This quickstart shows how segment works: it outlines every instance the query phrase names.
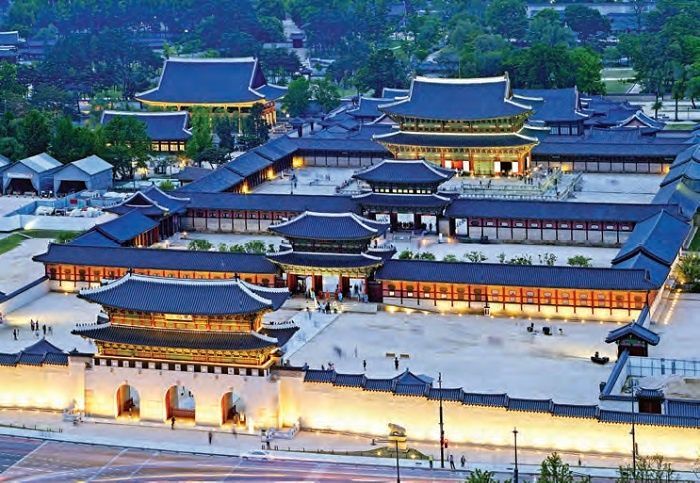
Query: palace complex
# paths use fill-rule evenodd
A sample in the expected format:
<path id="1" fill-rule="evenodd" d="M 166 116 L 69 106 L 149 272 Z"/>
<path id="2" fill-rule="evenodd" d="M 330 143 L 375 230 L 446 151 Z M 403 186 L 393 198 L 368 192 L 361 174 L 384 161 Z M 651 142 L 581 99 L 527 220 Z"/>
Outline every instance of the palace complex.
<path id="1" fill-rule="evenodd" d="M 481 79 L 414 79 L 409 90 L 385 89 L 381 98 L 362 97 L 346 103 L 324 119 L 299 119 L 299 129 L 251 149 L 212 170 L 200 170 L 171 193 L 151 186 L 105 202 L 106 219 L 68 243 L 53 243 L 33 260 L 44 265 L 43 277 L 0 298 L 0 310 L 10 313 L 34 293 L 83 304 L 71 333 L 81 351 L 42 339 L 19 351 L 0 353 L 0 373 L 5 385 L 0 406 L 61 410 L 102 421 L 165 423 L 174 419 L 188 425 L 291 437 L 300 428 L 382 435 L 388 419 L 405 426 L 412 438 L 434 441 L 439 437 L 433 415 L 443 403 L 451 441 L 487 445 L 510 445 L 514 426 L 522 433 L 524 447 L 619 454 L 629 450 L 629 424 L 635 423 L 641 452 L 696 459 L 700 440 L 700 397 L 693 396 L 698 372 L 697 360 L 672 359 L 656 350 L 677 335 L 667 322 L 673 311 L 679 261 L 696 233 L 700 193 L 700 130 L 672 131 L 627 104 L 581 95 L 576 89 L 512 90 L 508 76 Z M 144 104 L 181 109 L 200 106 L 245 114 L 255 102 L 264 104 L 266 121 L 275 123 L 275 102 L 283 91 L 267 84 L 255 59 L 168 59 L 157 87 L 136 97 Z M 582 175 L 567 171 L 662 174 L 658 191 L 630 204 L 607 199 L 603 190 L 575 201 Z M 603 253 L 594 263 L 568 263 L 494 258 L 466 257 L 492 245 L 574 249 L 576 254 Z M 140 114 L 160 152 L 182 152 L 188 139 L 187 114 L 178 113 Z M 465 374 L 489 380 L 488 370 L 539 381 L 562 374 L 561 387 L 525 396 L 493 385 L 477 388 L 461 383 Z M 33 182 L 47 184 L 55 162 L 30 160 L 8 175 L 8 187 Z M 320 166 L 324 175 L 306 182 L 304 194 L 294 193 L 305 168 Z M 446 383 L 433 381 L 443 362 L 461 373 Z M 492 184 L 529 186 L 516 196 L 497 192 Z M 184 250 L 190 240 L 207 240 L 219 250 Z M 355 367 L 374 349 L 376 367 Z M 669 376 L 673 385 L 655 388 L 648 380 Z M 331 180 L 331 168 L 347 168 L 341 181 Z M 327 364 L 332 353 L 349 371 Z M 130 113 L 107 111 L 101 121 Z M 457 359 L 444 361 L 428 346 Z M 560 184 L 566 175 L 574 179 L 569 190 Z M 605 332 L 587 339 L 591 326 Z M 428 360 L 431 374 L 418 374 Z M 405 347 L 412 336 L 420 349 Z M 587 397 L 566 398 L 578 389 Z"/>

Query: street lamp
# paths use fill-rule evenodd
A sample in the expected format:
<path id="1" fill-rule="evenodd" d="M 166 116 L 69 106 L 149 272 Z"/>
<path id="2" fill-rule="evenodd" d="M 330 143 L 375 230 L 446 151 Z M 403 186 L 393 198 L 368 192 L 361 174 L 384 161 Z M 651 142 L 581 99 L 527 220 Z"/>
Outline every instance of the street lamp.
<path id="1" fill-rule="evenodd" d="M 514 439 L 514 471 L 513 473 L 514 477 L 513 479 L 514 483 L 518 483 L 519 481 L 518 461 L 517 444 L 517 436 L 518 432 L 516 427 L 513 431 Z"/>
<path id="2" fill-rule="evenodd" d="M 397 483 L 400 483 L 401 479 L 400 478 L 400 472 L 399 457 L 399 453 L 398 438 L 393 441 L 395 442 L 396 460 L 396 479 Z"/>
<path id="3" fill-rule="evenodd" d="M 443 410 L 442 384 L 441 374 L 441 371 L 438 378 L 439 392 L 439 417 L 440 439 L 440 458 L 441 468 L 444 469 L 445 468 L 444 459 L 445 435 L 444 431 Z"/>
<path id="4" fill-rule="evenodd" d="M 637 479 L 636 466 L 636 462 L 637 450 L 636 443 L 635 412 L 635 402 L 636 394 L 633 388 L 631 401 L 632 405 L 632 427 L 630 433 L 632 437 L 632 472 L 633 482 L 636 483 Z"/>

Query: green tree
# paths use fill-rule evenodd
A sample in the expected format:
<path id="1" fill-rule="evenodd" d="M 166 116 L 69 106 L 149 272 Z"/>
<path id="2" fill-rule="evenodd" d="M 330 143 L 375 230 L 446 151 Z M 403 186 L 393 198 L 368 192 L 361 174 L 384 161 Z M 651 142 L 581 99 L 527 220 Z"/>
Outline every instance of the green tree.
<path id="1" fill-rule="evenodd" d="M 555 452 L 542 461 L 540 469 L 540 475 L 538 481 L 542 483 L 573 483 L 574 479 L 574 476 L 568 464 L 564 463 L 559 455 Z"/>
<path id="2" fill-rule="evenodd" d="M 232 151 L 234 147 L 235 143 L 234 133 L 238 130 L 238 120 L 233 118 L 232 116 L 226 113 L 219 113 L 214 119 L 214 130 L 219 139 L 219 146 L 225 150 Z"/>
<path id="3" fill-rule="evenodd" d="M 583 5 L 577 5 L 573 4 L 566 7 L 564 14 L 564 20 L 571 29 L 579 35 L 580 40 L 584 43 L 590 42 L 593 38 L 607 36 L 610 32 L 610 21 L 597 10 Z"/>
<path id="4" fill-rule="evenodd" d="M 414 259 L 423 260 L 435 261 L 436 260 L 436 256 L 432 253 L 428 252 L 420 252 L 422 253 L 417 253 L 414 255 Z"/>
<path id="5" fill-rule="evenodd" d="M 509 60 L 510 67 L 509 71 L 514 73 L 513 78 L 518 86 L 530 88 L 553 88 L 572 87 L 575 83 L 575 77 L 576 67 L 572 62 L 569 49 L 563 45 L 549 46 L 538 42 L 531 47 L 515 51 Z"/>
<path id="6" fill-rule="evenodd" d="M 217 166 L 222 164 L 227 161 L 227 156 L 230 150 L 217 147 L 211 147 L 204 150 L 197 155 L 194 159 L 194 164 L 200 167 L 204 164 L 208 164 L 212 166 Z"/>
<path id="7" fill-rule="evenodd" d="M 208 251 L 213 248 L 213 244 L 209 241 L 205 239 L 192 239 L 188 244 L 188 249 L 198 251 Z"/>
<path id="8" fill-rule="evenodd" d="M 291 81 L 288 86 L 288 89 L 282 101 L 282 109 L 292 117 L 296 117 L 301 115 L 308 109 L 311 97 L 310 82 L 304 77 L 300 77 Z"/>
<path id="9" fill-rule="evenodd" d="M 527 31 L 527 15 L 526 2 L 523 0 L 493 0 L 486 9 L 485 16 L 486 23 L 492 31 L 508 39 L 514 38 L 519 40 L 524 38 Z"/>
<path id="10" fill-rule="evenodd" d="M 161 182 L 160 182 L 158 186 L 162 191 L 172 191 L 175 189 L 175 185 L 173 181 L 171 180 L 165 180 Z"/>
<path id="11" fill-rule="evenodd" d="M 558 12 L 553 9 L 547 8 L 538 12 L 530 21 L 527 35 L 527 39 L 530 44 L 537 43 L 542 43 L 551 47 L 557 45 L 561 44 L 569 46 L 573 45 L 575 38 L 574 34 L 569 26 L 564 25 Z"/>
<path id="12" fill-rule="evenodd" d="M 88 128 L 74 126 L 70 118 L 65 116 L 56 119 L 54 123 L 53 135 L 50 142 L 49 153 L 55 158 L 63 163 L 68 163 L 94 154 L 96 149 L 96 137 L 94 132 Z"/>
<path id="13" fill-rule="evenodd" d="M 327 79 L 320 79 L 312 81 L 310 89 L 313 97 L 318 103 L 325 113 L 331 111 L 340 105 L 340 94 L 337 86 L 331 81 Z"/>
<path id="14" fill-rule="evenodd" d="M 656 455 L 648 457 L 637 457 L 636 469 L 630 465 L 620 466 L 618 470 L 618 474 L 617 483 L 667 483 L 676 480 L 675 475 L 675 471 L 670 463 L 666 461 L 662 455 Z"/>
<path id="15" fill-rule="evenodd" d="M 693 254 L 682 256 L 677 266 L 680 276 L 681 282 L 687 284 L 692 284 L 694 285 L 700 282 L 700 255 Z"/>
<path id="16" fill-rule="evenodd" d="M 135 167 L 146 168 L 150 153 L 151 141 L 147 134 L 145 124 L 132 116 L 116 116 L 103 127 L 97 131 L 96 146 L 97 154 L 112 165 L 117 176 L 123 178 L 133 178 Z"/>
<path id="17" fill-rule="evenodd" d="M 414 257 L 414 255 L 412 251 L 408 250 L 403 250 L 403 251 L 399 253 L 398 259 L 403 260 L 413 259 Z"/>
<path id="18" fill-rule="evenodd" d="M 358 70 L 356 76 L 355 81 L 358 88 L 363 92 L 371 89 L 376 97 L 380 97 L 384 87 L 396 87 L 400 88 L 407 85 L 407 74 L 404 68 L 392 50 L 388 49 L 379 49 L 371 52 L 365 65 Z"/>
<path id="19" fill-rule="evenodd" d="M 469 483 L 498 483 L 498 481 L 495 477 L 493 472 L 488 471 L 479 469 L 475 469 L 464 482 Z"/>
<path id="20" fill-rule="evenodd" d="M 483 252 L 475 251 L 466 252 L 463 256 L 466 261 L 473 263 L 481 263 L 487 260 L 487 256 L 482 253 Z"/>
<path id="21" fill-rule="evenodd" d="M 263 105 L 260 103 L 255 103 L 251 109 L 249 115 L 243 119 L 243 135 L 241 138 L 242 144 L 248 149 L 264 144 L 269 138 L 269 128 L 263 116 Z"/>
<path id="22" fill-rule="evenodd" d="M 261 64 L 265 72 L 267 77 L 275 82 L 283 81 L 289 78 L 301 69 L 301 64 L 297 55 L 293 52 L 283 49 L 264 49 L 260 52 L 259 59 Z"/>
<path id="23" fill-rule="evenodd" d="M 245 251 L 248 253 L 264 254 L 266 251 L 266 246 L 264 242 L 260 240 L 252 240 L 245 243 Z"/>
<path id="24" fill-rule="evenodd" d="M 33 109 L 28 112 L 21 120 L 19 124 L 18 135 L 18 141 L 23 147 L 25 156 L 31 156 L 46 152 L 51 138 L 51 131 L 48 118 L 45 114 L 40 111 Z"/>
<path id="25" fill-rule="evenodd" d="M 581 48 L 572 49 L 569 56 L 571 62 L 575 67 L 575 84 L 580 92 L 584 92 L 588 94 L 605 94 L 605 85 L 601 79 L 602 65 L 602 61 L 600 55 L 588 48 Z"/>
<path id="26" fill-rule="evenodd" d="M 663 106 L 663 101 L 661 97 L 657 97 L 651 107 L 654 112 L 654 118 L 658 120 L 658 112 Z"/>
<path id="27" fill-rule="evenodd" d="M 458 259 L 456 255 L 452 254 L 448 254 L 443 257 L 442 261 L 447 262 L 458 262 Z"/>
<path id="28" fill-rule="evenodd" d="M 186 153 L 191 159 L 195 159 L 200 153 L 212 147 L 212 121 L 210 113 L 208 109 L 204 107 L 196 107 L 192 110 L 191 123 L 191 129 L 192 135 L 187 144 L 186 149 Z"/>
<path id="29" fill-rule="evenodd" d="M 568 258 L 567 263 L 570 266 L 586 267 L 590 267 L 591 265 L 592 258 L 581 255 L 577 255 Z"/>

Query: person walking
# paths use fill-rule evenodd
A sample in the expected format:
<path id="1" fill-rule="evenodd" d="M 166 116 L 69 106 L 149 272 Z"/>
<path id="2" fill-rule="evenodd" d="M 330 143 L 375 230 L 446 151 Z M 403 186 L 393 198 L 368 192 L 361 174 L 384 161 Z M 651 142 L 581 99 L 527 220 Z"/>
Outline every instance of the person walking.
<path id="1" fill-rule="evenodd" d="M 208 431 L 208 442 L 210 446 L 212 443 L 213 437 L 213 433 L 210 429 L 210 431 Z"/>
<path id="2" fill-rule="evenodd" d="M 171 422 L 171 430 L 174 430 L 174 428 L 176 420 L 174 416 L 172 416 L 170 420 Z"/>
<path id="3" fill-rule="evenodd" d="M 456 468 L 454 460 L 454 455 L 450 454 L 449 458 L 450 468 L 452 470 L 456 470 Z"/>
<path id="4" fill-rule="evenodd" d="M 395 356 L 394 361 L 395 370 L 399 371 L 399 361 L 398 357 Z"/>
<path id="5" fill-rule="evenodd" d="M 13 337 L 16 342 L 18 339 L 17 333 L 17 329 L 13 329 Z"/>
<path id="6" fill-rule="evenodd" d="M 367 364 L 366 360 L 363 360 L 363 371 L 365 371 L 366 373 Z"/>
<path id="7" fill-rule="evenodd" d="M 461 467 L 464 468 L 466 464 L 466 458 L 463 454 L 460 459 Z"/>
<path id="8" fill-rule="evenodd" d="M 46 336 L 47 331 L 46 324 L 43 324 L 42 327 L 42 329 L 44 337 Z"/>
<path id="9" fill-rule="evenodd" d="M 50 326 L 49 325 L 48 330 L 49 335 L 51 335 L 52 337 L 53 333 L 52 326 Z"/>

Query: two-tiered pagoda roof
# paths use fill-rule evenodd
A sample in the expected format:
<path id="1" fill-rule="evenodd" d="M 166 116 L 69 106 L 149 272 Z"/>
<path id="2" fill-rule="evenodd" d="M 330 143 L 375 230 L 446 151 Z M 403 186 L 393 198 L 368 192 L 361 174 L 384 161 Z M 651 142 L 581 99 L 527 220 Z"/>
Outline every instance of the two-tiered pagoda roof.
<path id="1" fill-rule="evenodd" d="M 407 97 L 388 104 L 381 105 L 379 109 L 391 116 L 410 118 L 452 121 L 468 121 L 521 116 L 530 113 L 532 109 L 529 105 L 514 99 L 508 76 L 504 75 L 499 77 L 468 79 L 446 79 L 418 77 L 413 80 Z"/>
<path id="2" fill-rule="evenodd" d="M 173 196 L 164 192 L 159 188 L 155 186 L 151 186 L 141 191 L 136 192 L 117 205 L 105 209 L 108 211 L 120 215 L 136 210 L 147 216 L 156 217 L 160 217 L 167 214 L 182 213 L 185 211 L 189 201 L 189 198 Z"/>
<path id="3" fill-rule="evenodd" d="M 219 315 L 250 314 L 270 310 L 277 310 L 290 295 L 286 289 L 265 288 L 247 283 L 238 279 L 216 280 L 163 278 L 128 274 L 118 280 L 99 287 L 81 291 L 78 297 L 107 307 L 138 312 L 192 315 L 206 315 L 215 316 Z"/>
<path id="4" fill-rule="evenodd" d="M 172 58 L 165 61 L 162 73 L 157 87 L 135 95 L 138 100 L 145 103 L 175 105 L 220 105 L 245 104 L 275 100 L 283 96 L 287 92 L 285 88 L 268 84 L 257 60 L 251 56 L 243 58 L 220 58 L 214 59 Z"/>
<path id="5" fill-rule="evenodd" d="M 382 223 L 362 217 L 354 213 L 323 213 L 307 211 L 291 220 L 268 227 L 270 231 L 285 237 L 290 238 L 328 241 L 367 240 L 383 235 L 389 227 L 389 223 Z"/>
<path id="6" fill-rule="evenodd" d="M 455 175 L 454 170 L 450 170 L 431 165 L 424 160 L 396 160 L 386 159 L 381 162 L 365 169 L 354 174 L 353 178 L 361 180 L 371 184 L 395 184 L 414 185 L 439 184 L 449 180 Z"/>

